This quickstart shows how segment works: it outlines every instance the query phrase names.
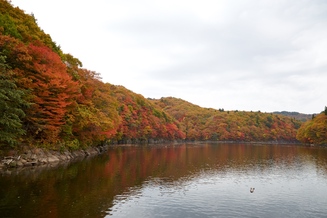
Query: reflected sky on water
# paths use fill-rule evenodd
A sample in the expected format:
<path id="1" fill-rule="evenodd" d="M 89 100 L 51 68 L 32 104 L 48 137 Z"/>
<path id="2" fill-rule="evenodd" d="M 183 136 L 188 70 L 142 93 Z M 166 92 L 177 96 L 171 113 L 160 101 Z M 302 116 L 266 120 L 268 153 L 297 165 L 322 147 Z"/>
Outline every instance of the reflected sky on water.
<path id="1" fill-rule="evenodd" d="M 214 144 L 182 144 L 180 145 L 127 146 L 113 147 L 105 154 L 78 162 L 47 169 L 32 169 L 7 173 L 3 173 L 0 179 L 0 217 L 324 217 L 327 212 L 327 158 L 327 148 L 289 145 Z M 254 192 L 250 193 L 251 186 L 255 188 Z"/>

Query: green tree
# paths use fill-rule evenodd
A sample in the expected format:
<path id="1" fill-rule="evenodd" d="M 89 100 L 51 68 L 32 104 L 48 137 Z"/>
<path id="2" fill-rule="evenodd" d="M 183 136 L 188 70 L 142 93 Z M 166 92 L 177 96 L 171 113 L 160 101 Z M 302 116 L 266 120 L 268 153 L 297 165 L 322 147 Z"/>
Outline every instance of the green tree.
<path id="1" fill-rule="evenodd" d="M 12 73 L 9 67 L 6 63 L 6 57 L 0 54 L 0 145 L 7 145 L 14 146 L 21 135 L 22 136 L 25 132 L 22 126 L 22 119 L 25 115 L 23 108 L 28 106 L 28 103 L 23 99 L 25 92 L 17 88 L 15 82 L 12 78 Z"/>
<path id="2" fill-rule="evenodd" d="M 19 39 L 22 39 L 22 37 L 18 31 L 15 24 L 13 20 L 8 14 L 9 13 L 3 14 L 0 13 L 0 31 L 3 32 L 4 35 L 9 35 Z"/>

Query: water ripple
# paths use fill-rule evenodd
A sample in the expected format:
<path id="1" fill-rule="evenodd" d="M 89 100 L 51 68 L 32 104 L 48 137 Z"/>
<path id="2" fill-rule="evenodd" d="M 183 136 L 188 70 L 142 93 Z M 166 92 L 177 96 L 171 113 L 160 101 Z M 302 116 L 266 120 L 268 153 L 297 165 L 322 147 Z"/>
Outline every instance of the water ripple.
<path id="1" fill-rule="evenodd" d="M 208 165 L 200 170 L 177 180 L 170 180 L 166 178 L 152 178 L 144 183 L 140 191 L 142 193 L 137 200 L 137 205 L 133 197 L 128 202 L 118 202 L 114 207 L 116 212 L 110 215 L 117 217 L 133 216 L 136 217 L 324 217 L 327 211 L 323 204 L 327 204 L 327 200 L 323 192 L 327 193 L 326 179 L 314 179 L 317 175 L 315 166 L 305 160 L 299 158 L 292 161 L 282 159 L 269 159 L 244 166 L 239 168 L 235 168 L 232 163 L 225 165 L 223 171 L 220 165 Z M 250 187 L 255 187 L 255 191 L 251 194 Z M 317 190 L 312 184 L 319 186 L 321 190 Z M 316 202 L 310 204 L 307 202 Z"/>

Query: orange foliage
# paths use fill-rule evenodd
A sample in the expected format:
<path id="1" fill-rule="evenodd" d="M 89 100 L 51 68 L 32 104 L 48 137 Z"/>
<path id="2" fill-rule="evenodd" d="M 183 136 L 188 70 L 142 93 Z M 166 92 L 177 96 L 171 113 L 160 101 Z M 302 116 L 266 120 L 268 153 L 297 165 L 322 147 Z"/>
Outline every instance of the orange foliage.
<path id="1" fill-rule="evenodd" d="M 6 64 L 10 67 L 18 89 L 30 90 L 24 99 L 32 104 L 30 108 L 24 108 L 25 116 L 22 127 L 27 134 L 25 140 L 31 144 L 42 143 L 47 144 L 64 145 L 73 149 L 83 146 L 97 145 L 108 141 L 121 143 L 132 142 L 144 142 L 160 140 L 177 140 L 181 139 L 194 140 L 247 141 L 294 141 L 297 129 L 301 122 L 285 116 L 256 112 L 225 111 L 199 107 L 182 100 L 174 98 L 163 98 L 159 100 L 149 100 L 138 94 L 132 92 L 121 86 L 116 86 L 104 83 L 101 81 L 98 73 L 82 68 L 82 63 L 70 54 L 63 54 L 59 47 L 52 41 L 50 36 L 44 33 L 37 25 L 33 16 L 24 14 L 22 10 L 11 7 L 10 2 L 1 0 L 0 11 L 7 14 L 0 17 L 6 19 L 6 23 L 0 26 L 0 47 L 1 55 L 6 56 Z M 319 130 L 319 134 L 323 136 L 324 132 Z M 315 129 L 320 129 L 320 124 Z"/>
<path id="2" fill-rule="evenodd" d="M 301 126 L 297 134 L 297 139 L 302 142 L 304 143 L 317 144 L 322 144 L 327 145 L 327 116 L 323 113 L 316 115 L 313 119 L 306 122 Z"/>
<path id="3" fill-rule="evenodd" d="M 120 103 L 119 110 L 119 114 L 122 119 L 122 121 L 117 131 L 116 140 L 121 143 L 132 142 L 145 142 L 151 139 L 155 140 L 160 139 L 172 140 L 177 139 L 183 139 L 185 136 L 183 132 L 177 127 L 177 124 L 174 119 L 167 115 L 158 108 L 150 103 L 149 101 L 142 96 L 134 93 L 128 90 L 121 86 L 117 86 L 112 88 L 115 96 Z"/>
<path id="4" fill-rule="evenodd" d="M 170 97 L 168 98 L 162 98 L 159 100 L 151 100 L 157 105 L 170 115 L 179 121 L 180 121 L 180 128 L 186 133 L 186 139 L 193 140 L 246 141 L 297 141 L 295 139 L 297 128 L 301 122 L 291 118 L 280 115 L 276 115 L 267 113 L 253 112 L 231 111 L 216 110 L 209 108 L 202 108 L 180 99 Z"/>
<path id="5" fill-rule="evenodd" d="M 117 110 L 117 100 L 110 95 L 111 89 L 111 85 L 102 83 L 98 78 L 98 74 L 94 72 L 84 69 L 78 69 L 79 81 L 79 85 L 81 90 L 81 94 L 77 100 L 78 103 L 77 110 L 73 111 L 73 116 L 74 118 L 72 122 L 73 128 L 73 135 L 78 138 L 81 143 L 88 145 L 97 144 L 105 141 L 113 137 L 116 133 L 117 128 L 120 121 Z"/>
<path id="6" fill-rule="evenodd" d="M 56 141 L 61 130 L 61 126 L 65 123 L 65 117 L 69 105 L 71 105 L 78 94 L 78 88 L 77 83 L 73 81 L 71 77 L 67 74 L 66 67 L 61 60 L 59 56 L 46 46 L 30 44 L 28 47 L 28 51 L 31 59 L 25 68 L 22 77 L 28 79 L 29 83 L 25 84 L 26 88 L 30 89 L 33 96 L 33 104 L 31 108 L 27 113 L 28 114 L 26 122 L 31 126 L 30 133 L 37 136 L 40 139 L 51 142 Z"/>

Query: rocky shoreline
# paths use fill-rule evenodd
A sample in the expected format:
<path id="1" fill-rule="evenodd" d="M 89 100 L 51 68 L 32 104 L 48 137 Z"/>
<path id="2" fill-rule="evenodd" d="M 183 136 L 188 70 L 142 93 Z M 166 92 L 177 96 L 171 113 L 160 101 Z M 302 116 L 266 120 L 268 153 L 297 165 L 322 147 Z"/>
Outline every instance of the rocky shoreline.
<path id="1" fill-rule="evenodd" d="M 76 160 L 80 160 L 87 157 L 92 156 L 98 155 L 108 150 L 109 146 L 125 145 L 148 144 L 153 144 L 166 143 L 168 142 L 173 143 L 178 143 L 178 141 L 154 140 L 150 140 L 145 142 L 141 141 L 135 141 L 127 140 L 121 144 L 117 143 L 104 145 L 93 147 L 89 147 L 85 149 L 71 151 L 67 150 L 61 151 L 45 149 L 46 148 L 32 148 L 27 146 L 21 147 L 15 150 L 8 150 L 4 152 L 2 150 L 0 157 L 0 172 L 17 169 L 20 169 L 30 167 L 55 166 L 60 164 L 64 164 Z"/>
<path id="2" fill-rule="evenodd" d="M 100 154 L 107 150 L 109 146 L 107 144 L 106 146 L 92 147 L 83 150 L 69 151 L 68 150 L 64 151 L 58 151 L 50 150 L 39 148 L 26 148 L 22 151 L 18 152 L 13 150 L 8 152 L 8 154 L 1 158 L 0 163 L 0 171 L 5 170 L 17 168 L 47 165 L 53 165 L 51 166 L 57 165 L 60 163 L 64 163 L 79 159 L 82 159 L 86 157 Z"/>
<path id="3" fill-rule="evenodd" d="M 108 150 L 109 146 L 118 146 L 116 145 L 102 145 L 104 146 L 91 147 L 81 150 L 70 151 L 68 150 L 60 151 L 50 150 L 43 148 L 35 148 L 25 147 L 19 150 L 10 150 L 0 156 L 0 172 L 2 171 L 18 169 L 29 167 L 50 166 L 55 166 L 61 164 L 67 163 L 76 160 L 80 160 L 90 156 L 98 155 Z M 169 142 L 173 144 L 189 143 L 187 144 L 198 143 L 228 143 L 235 144 L 233 143 L 258 144 L 295 144 L 299 145 L 302 143 L 294 142 L 273 141 L 267 142 L 247 142 L 225 141 L 188 141 L 190 142 L 182 141 Z M 121 146 L 132 145 L 136 145 L 133 143 L 129 144 L 118 144 Z M 161 144 L 165 142 L 160 141 Z M 152 144 L 159 144 L 156 142 Z"/>

